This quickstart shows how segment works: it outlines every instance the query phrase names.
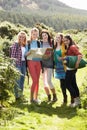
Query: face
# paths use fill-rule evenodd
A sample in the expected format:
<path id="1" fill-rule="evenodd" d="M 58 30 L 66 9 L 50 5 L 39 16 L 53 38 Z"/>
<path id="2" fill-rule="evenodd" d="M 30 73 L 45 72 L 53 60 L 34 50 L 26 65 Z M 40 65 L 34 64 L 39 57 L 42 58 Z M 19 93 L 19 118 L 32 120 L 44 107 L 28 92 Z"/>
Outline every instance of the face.
<path id="1" fill-rule="evenodd" d="M 66 38 L 64 38 L 63 41 L 66 46 L 68 46 L 70 44 L 70 40 Z"/>
<path id="2" fill-rule="evenodd" d="M 42 36 L 43 42 L 48 42 L 48 34 L 46 33 L 42 33 Z"/>
<path id="3" fill-rule="evenodd" d="M 60 35 L 56 35 L 55 40 L 56 43 L 61 43 L 61 39 L 62 40 Z"/>
<path id="4" fill-rule="evenodd" d="M 31 35 L 32 40 L 36 40 L 38 38 L 38 34 L 39 35 L 37 31 L 33 31 L 32 30 Z"/>
<path id="5" fill-rule="evenodd" d="M 18 37 L 18 41 L 21 45 L 25 45 L 26 43 L 26 35 L 22 33 L 21 34 L 20 33 Z"/>

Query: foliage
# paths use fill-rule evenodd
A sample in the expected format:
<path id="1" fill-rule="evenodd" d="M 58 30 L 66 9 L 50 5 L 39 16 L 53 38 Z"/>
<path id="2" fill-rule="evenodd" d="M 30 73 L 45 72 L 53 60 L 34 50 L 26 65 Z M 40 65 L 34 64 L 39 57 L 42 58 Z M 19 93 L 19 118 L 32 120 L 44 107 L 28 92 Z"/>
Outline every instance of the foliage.
<path id="1" fill-rule="evenodd" d="M 8 42 L 7 41 L 3 42 L 2 52 L 3 50 L 4 54 L 4 55 L 9 57 L 9 55 L 10 51 L 9 53 L 11 44 Z"/>
<path id="2" fill-rule="evenodd" d="M 41 34 L 42 30 L 45 29 L 48 31 L 52 38 L 55 36 L 55 32 L 53 28 L 46 25 L 42 23 L 39 23 L 34 26 L 36 27 L 39 29 L 39 33 Z M 41 39 L 41 35 L 40 34 L 40 39 Z"/>
<path id="3" fill-rule="evenodd" d="M 87 11 L 80 10 L 74 9 L 71 8 L 61 2 L 60 2 L 57 0 L 38 0 L 15 0 L 17 1 L 11 0 L 5 0 L 7 1 L 1 0 L 0 3 L 2 10 L 0 12 L 0 20 L 1 22 L 6 20 L 13 23 L 18 24 L 20 24 L 19 23 L 28 27 L 32 27 L 37 23 L 43 23 L 47 25 L 48 26 L 52 27 L 57 31 L 61 31 L 65 29 L 81 29 L 81 30 L 86 28 L 87 22 Z M 7 31 L 5 27 L 4 29 Z M 79 18 L 79 23 L 78 21 Z M 3 10 L 4 8 L 4 12 Z"/>
<path id="4" fill-rule="evenodd" d="M 3 101 L 5 101 L 9 99 L 9 98 L 13 93 L 14 86 L 16 83 L 17 78 L 19 77 L 20 73 L 15 67 L 12 62 L 12 60 L 7 58 L 7 57 L 2 54 L 0 54 L 0 97 L 1 105 L 3 105 Z"/>
<path id="5" fill-rule="evenodd" d="M 12 40 L 15 35 L 17 35 L 18 31 L 17 27 L 15 25 L 5 21 L 6 22 L 2 22 L 0 25 L 0 34 L 1 38 L 3 38 L 7 37 L 7 39 Z"/>
<path id="6" fill-rule="evenodd" d="M 5 21 L 3 22 L 1 22 L 0 27 L 0 40 L 1 38 L 0 46 L 0 50 L 3 50 L 4 53 L 7 57 L 9 54 L 9 46 L 14 43 L 17 39 L 17 34 L 20 32 L 18 31 L 22 31 L 21 30 L 26 32 L 28 36 L 30 34 L 28 33 L 30 29 L 23 26 L 24 25 L 19 24 L 15 25 L 9 22 Z"/>
<path id="7" fill-rule="evenodd" d="M 86 28 L 87 22 L 87 17 L 83 15 L 82 16 L 74 14 L 72 15 L 68 14 L 58 13 L 53 14 L 53 15 L 49 13 L 49 15 L 48 15 L 45 13 L 41 14 L 37 14 L 37 13 L 32 14 L 32 12 L 28 14 L 23 13 L 23 12 L 19 14 L 18 12 L 7 12 L 9 11 L 5 12 L 1 11 L 0 14 L 0 20 L 3 21 L 7 20 L 7 21 L 17 24 L 19 23 L 23 25 L 28 27 L 32 27 L 37 23 L 43 23 L 47 25 L 48 26 L 52 27 L 57 31 L 61 31 L 65 29 L 81 29 L 81 30 Z M 78 21 L 79 18 L 79 23 Z"/>

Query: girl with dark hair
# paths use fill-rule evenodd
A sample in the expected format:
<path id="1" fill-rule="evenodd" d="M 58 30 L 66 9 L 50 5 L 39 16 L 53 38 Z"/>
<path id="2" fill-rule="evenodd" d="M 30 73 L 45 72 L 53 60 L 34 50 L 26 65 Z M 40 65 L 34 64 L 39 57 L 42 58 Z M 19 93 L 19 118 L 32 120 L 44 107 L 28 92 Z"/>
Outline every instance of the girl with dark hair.
<path id="1" fill-rule="evenodd" d="M 78 59 L 76 63 L 75 68 L 71 68 L 67 67 L 66 75 L 65 79 L 66 83 L 66 86 L 69 91 L 72 98 L 71 97 L 71 102 L 70 106 L 73 107 L 79 106 L 81 103 L 80 102 L 80 98 L 79 89 L 76 82 L 76 74 L 80 61 L 82 57 L 82 54 L 80 53 L 78 48 L 75 44 L 72 39 L 69 35 L 66 35 L 64 38 L 64 43 L 66 47 L 67 51 L 66 55 L 69 56 L 78 56 Z"/>
<path id="2" fill-rule="evenodd" d="M 50 89 L 53 95 L 53 99 L 52 100 L 53 102 L 57 101 L 57 98 L 55 90 L 54 85 L 53 86 L 51 79 L 52 81 L 53 68 L 50 68 L 50 66 L 46 67 L 48 66 L 43 66 L 44 62 L 42 60 L 43 74 L 43 78 L 44 88 L 46 93 L 48 97 L 48 101 L 51 101 L 51 98 Z M 48 30 L 43 30 L 41 34 L 42 40 L 42 45 L 41 43 L 43 49 L 44 48 L 53 48 L 52 41 L 51 43 L 51 38 L 48 32 L 46 31 Z"/>

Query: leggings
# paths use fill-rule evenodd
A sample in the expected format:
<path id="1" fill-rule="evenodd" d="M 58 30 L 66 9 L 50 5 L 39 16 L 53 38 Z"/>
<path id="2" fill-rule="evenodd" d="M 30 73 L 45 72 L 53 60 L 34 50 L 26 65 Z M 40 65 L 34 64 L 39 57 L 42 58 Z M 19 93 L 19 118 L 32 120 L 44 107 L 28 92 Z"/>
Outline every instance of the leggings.
<path id="1" fill-rule="evenodd" d="M 31 92 L 32 92 L 35 93 L 33 92 L 38 93 L 39 85 L 39 81 L 40 75 L 41 65 L 39 61 L 33 61 L 31 60 L 27 62 L 29 71 L 31 76 L 32 80 Z"/>

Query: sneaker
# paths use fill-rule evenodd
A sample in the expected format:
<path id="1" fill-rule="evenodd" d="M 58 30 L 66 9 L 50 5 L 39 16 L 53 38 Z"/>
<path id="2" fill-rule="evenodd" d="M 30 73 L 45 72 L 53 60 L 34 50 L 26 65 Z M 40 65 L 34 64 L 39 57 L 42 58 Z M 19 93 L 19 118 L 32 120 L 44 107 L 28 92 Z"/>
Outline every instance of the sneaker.
<path id="1" fill-rule="evenodd" d="M 76 98 L 74 98 L 74 103 L 72 103 L 71 102 L 70 107 L 74 107 L 73 108 L 78 106 L 79 108 L 81 105 L 80 98 L 78 97 Z"/>
<path id="2" fill-rule="evenodd" d="M 40 104 L 41 104 L 41 101 L 37 99 L 34 99 L 30 101 L 31 103 Z"/>

